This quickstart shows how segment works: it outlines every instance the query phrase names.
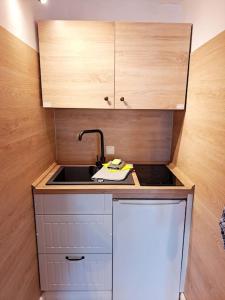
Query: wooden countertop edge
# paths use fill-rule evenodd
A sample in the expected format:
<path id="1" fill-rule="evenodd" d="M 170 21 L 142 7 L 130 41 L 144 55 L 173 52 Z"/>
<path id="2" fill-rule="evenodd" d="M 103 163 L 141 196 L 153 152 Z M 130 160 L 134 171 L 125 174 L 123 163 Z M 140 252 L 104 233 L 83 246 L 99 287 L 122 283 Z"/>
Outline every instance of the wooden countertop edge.
<path id="1" fill-rule="evenodd" d="M 55 162 L 51 164 L 37 179 L 32 183 L 32 187 L 34 188 L 38 188 L 37 187 L 45 178 L 49 173 L 50 172 L 57 166 L 57 163 Z"/>
<path id="2" fill-rule="evenodd" d="M 135 185 L 131 186 L 111 185 L 101 185 L 97 186 L 89 185 L 69 185 L 47 186 L 46 183 L 51 177 L 58 169 L 61 166 L 56 164 L 58 163 L 53 163 L 32 185 L 34 189 L 34 193 L 38 194 L 43 193 L 49 194 L 58 193 L 97 193 L 99 192 L 112 194 L 114 198 L 122 198 L 133 197 L 139 198 L 148 196 L 154 197 L 158 197 L 185 198 L 189 194 L 193 194 L 193 184 L 190 183 L 184 175 L 171 164 L 169 166 L 170 169 L 178 178 L 185 186 L 169 186 L 165 187 L 151 186 L 140 186 L 140 185 L 135 172 L 132 173 Z"/>

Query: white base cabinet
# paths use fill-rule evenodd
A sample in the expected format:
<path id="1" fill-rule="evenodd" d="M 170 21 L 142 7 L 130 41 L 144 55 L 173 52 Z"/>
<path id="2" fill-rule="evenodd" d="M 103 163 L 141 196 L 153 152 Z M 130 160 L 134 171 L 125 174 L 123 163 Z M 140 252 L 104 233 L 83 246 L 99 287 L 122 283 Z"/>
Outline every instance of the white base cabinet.
<path id="1" fill-rule="evenodd" d="M 135 300 L 139 299 L 156 300 L 178 300 L 181 271 L 184 225 L 186 201 L 166 200 L 120 200 L 113 203 L 113 279 L 113 300 Z"/>
<path id="2" fill-rule="evenodd" d="M 133 199 L 123 199 L 112 201 L 112 195 L 70 194 L 40 195 L 34 195 L 38 251 L 41 288 L 44 300 L 140 300 L 178 300 L 180 292 L 181 274 L 183 274 L 182 265 L 184 242 L 186 208 L 187 200 Z"/>

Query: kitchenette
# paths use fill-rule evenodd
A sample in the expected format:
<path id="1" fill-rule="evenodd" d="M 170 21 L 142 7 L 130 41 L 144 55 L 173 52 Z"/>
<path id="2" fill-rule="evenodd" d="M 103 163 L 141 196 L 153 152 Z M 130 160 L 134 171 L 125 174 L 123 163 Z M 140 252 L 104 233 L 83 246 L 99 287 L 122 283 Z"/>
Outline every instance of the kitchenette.
<path id="1" fill-rule="evenodd" d="M 38 253 L 41 288 L 46 299 L 113 299 L 130 299 L 155 297 L 153 299 L 178 299 L 180 294 L 183 290 L 185 281 L 193 199 L 193 184 L 179 174 L 173 166 L 157 165 L 134 165 L 133 171 L 129 173 L 130 180 L 123 182 L 87 182 L 88 178 L 80 170 L 89 171 L 91 166 L 66 166 L 53 165 L 33 185 Z M 81 177 L 73 176 L 78 171 Z"/>
<path id="2" fill-rule="evenodd" d="M 169 164 L 173 135 L 173 116 L 171 110 L 184 110 L 185 104 L 191 36 L 191 24 L 166 24 L 117 22 L 67 21 L 45 21 L 38 24 L 43 107 L 56 108 L 55 114 L 57 149 L 57 156 L 64 155 L 65 159 L 58 158 L 66 163 L 52 165 L 33 185 L 40 282 L 43 295 L 46 300 L 65 300 L 69 299 L 84 300 L 130 300 L 134 299 L 177 300 L 184 290 L 194 189 L 194 184 L 177 172 L 174 164 Z M 59 118 L 64 114 L 68 116 L 63 120 Z M 146 122 L 153 128 L 148 128 Z"/>
<path id="3" fill-rule="evenodd" d="M 210 5 L 198 0 L 199 6 L 184 0 L 140 1 L 64 0 L 3 0 L 0 6 L 0 89 L 1 93 L 0 134 L 1 171 L 0 176 L 0 201 L 1 211 L 0 234 L 0 300 L 223 300 L 225 296 L 224 274 L 225 224 L 224 182 L 225 114 L 224 98 L 225 32 L 213 32 L 214 27 L 204 8 Z"/>

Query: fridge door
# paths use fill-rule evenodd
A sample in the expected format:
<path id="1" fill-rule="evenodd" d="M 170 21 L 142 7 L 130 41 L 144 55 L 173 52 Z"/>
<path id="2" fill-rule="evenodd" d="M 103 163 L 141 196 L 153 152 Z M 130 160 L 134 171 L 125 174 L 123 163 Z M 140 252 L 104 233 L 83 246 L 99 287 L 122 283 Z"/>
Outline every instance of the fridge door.
<path id="1" fill-rule="evenodd" d="M 113 209 L 113 300 L 179 300 L 179 289 L 182 255 L 186 200 L 122 200 L 113 202 Z"/>

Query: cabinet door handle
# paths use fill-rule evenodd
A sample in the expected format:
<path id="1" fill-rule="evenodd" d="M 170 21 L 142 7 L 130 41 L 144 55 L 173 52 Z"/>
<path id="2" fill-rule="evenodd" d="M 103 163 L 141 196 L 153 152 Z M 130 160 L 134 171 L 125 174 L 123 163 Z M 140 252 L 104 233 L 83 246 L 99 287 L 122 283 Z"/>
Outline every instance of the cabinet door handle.
<path id="1" fill-rule="evenodd" d="M 86 259 L 85 258 L 85 256 L 66 256 L 66 258 L 65 256 L 66 260 L 71 261 L 78 261 Z"/>
<path id="2" fill-rule="evenodd" d="M 109 97 L 107 96 L 108 97 L 104 97 L 105 102 L 106 101 L 109 101 Z"/>
<path id="3" fill-rule="evenodd" d="M 123 96 L 122 98 L 121 96 L 120 101 L 124 102 L 125 100 Z"/>

